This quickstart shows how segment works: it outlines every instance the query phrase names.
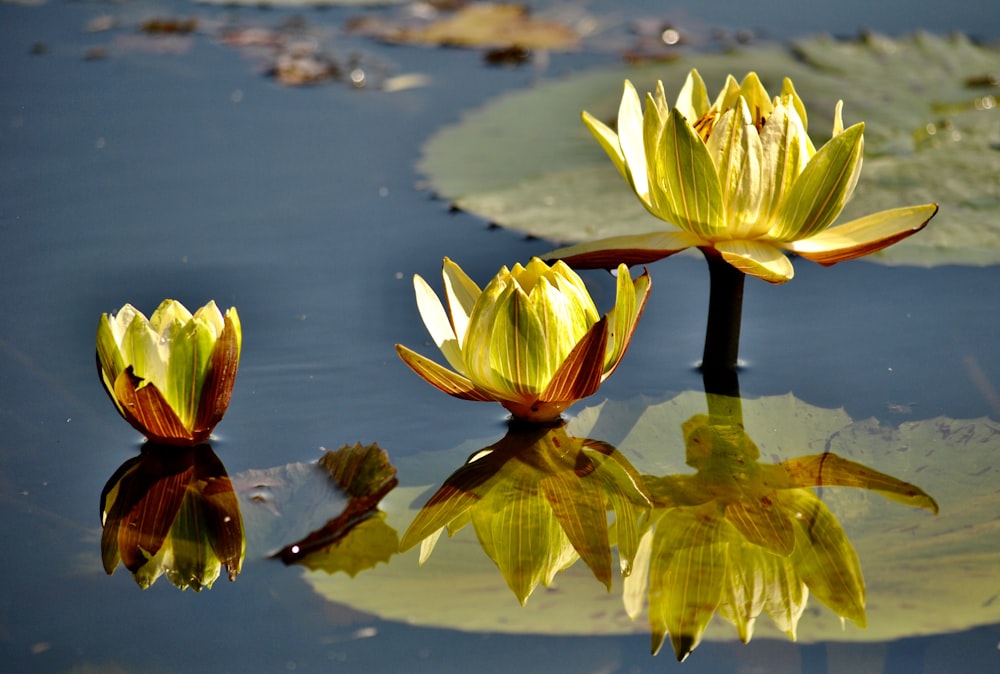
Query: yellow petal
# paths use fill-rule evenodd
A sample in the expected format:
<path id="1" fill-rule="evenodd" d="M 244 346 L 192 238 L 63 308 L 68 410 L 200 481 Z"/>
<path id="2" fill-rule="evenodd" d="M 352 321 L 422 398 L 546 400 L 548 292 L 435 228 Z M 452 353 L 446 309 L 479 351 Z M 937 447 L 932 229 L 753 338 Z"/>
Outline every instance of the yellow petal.
<path id="1" fill-rule="evenodd" d="M 420 275 L 415 275 L 413 280 L 417 306 L 422 319 L 435 344 L 439 348 L 449 364 L 457 371 L 461 373 L 465 373 L 465 367 L 461 354 L 461 345 L 458 341 L 452 324 L 438 296 L 426 281 Z"/>
<path id="2" fill-rule="evenodd" d="M 682 88 L 678 95 L 675 106 L 686 119 L 692 124 L 708 111 L 711 106 L 705 83 L 696 69 L 692 69 L 689 73 Z M 662 90 L 662 81 L 658 87 L 658 92 Z"/>
<path id="3" fill-rule="evenodd" d="M 746 104 L 755 125 L 759 125 L 770 116 L 773 105 L 771 98 L 755 72 L 749 72 L 740 85 L 740 93 Z"/>
<path id="4" fill-rule="evenodd" d="M 647 270 L 632 282 L 627 266 L 623 264 L 618 267 L 618 278 L 615 307 L 607 314 L 610 325 L 610 332 L 607 353 L 605 357 L 604 378 L 608 377 L 615 370 L 622 359 L 632 339 L 636 326 L 645 306 L 652 285 Z"/>
<path id="5" fill-rule="evenodd" d="M 786 255 L 778 248 L 770 244 L 760 241 L 723 241 L 716 243 L 714 247 L 719 251 L 727 262 L 745 273 L 762 279 L 770 283 L 779 284 L 791 280 L 794 275 L 794 270 Z"/>
<path id="6" fill-rule="evenodd" d="M 476 401 L 495 401 L 496 397 L 477 387 L 468 379 L 451 371 L 402 345 L 397 344 L 396 349 L 401 359 L 412 369 L 426 381 L 442 391 L 457 398 Z"/>
<path id="7" fill-rule="evenodd" d="M 785 244 L 787 249 L 804 257 L 824 265 L 830 265 L 879 251 L 921 230 L 938 210 L 937 204 L 927 204 L 919 206 L 905 207 L 878 212 L 831 228 L 806 239 Z"/>
<path id="8" fill-rule="evenodd" d="M 718 121 L 707 143 L 707 147 L 715 163 L 721 185 L 726 211 L 727 232 L 734 238 L 751 238 L 759 233 L 754 230 L 758 220 L 764 187 L 761 183 L 763 152 L 761 140 L 746 102 L 741 97 L 736 107 L 724 113 Z"/>
<path id="9" fill-rule="evenodd" d="M 791 241 L 809 237 L 824 230 L 832 224 L 853 192 L 861 170 L 863 149 L 863 122 L 851 127 L 829 141 L 814 155 L 788 191 L 777 215 L 777 222 L 771 233 L 774 238 L 786 241 Z"/>
<path id="10" fill-rule="evenodd" d="M 622 176 L 631 184 L 631 180 L 625 164 L 625 158 L 621 150 L 617 133 L 601 121 L 586 111 L 582 111 L 581 119 L 613 162 Z"/>
<path id="11" fill-rule="evenodd" d="M 543 256 L 548 259 L 561 259 L 572 267 L 581 268 L 598 268 L 613 269 L 623 263 L 631 267 L 655 261 L 671 255 L 687 248 L 708 244 L 707 241 L 689 232 L 675 231 L 665 231 L 655 233 L 617 236 L 558 249 Z"/>
<path id="12" fill-rule="evenodd" d="M 468 326 L 468 321 L 476 301 L 481 293 L 479 286 L 469 278 L 461 268 L 445 256 L 442 272 L 451 323 L 459 345 L 461 345 Z"/>
<path id="13" fill-rule="evenodd" d="M 656 169 L 650 172 L 656 177 L 656 184 L 663 189 L 665 199 L 674 215 L 669 221 L 680 228 L 703 237 L 711 237 L 724 231 L 726 226 L 723 190 L 715 164 L 705 143 L 699 135 L 675 108 L 667 118 L 659 148 L 649 159 Z"/>
<path id="14" fill-rule="evenodd" d="M 649 182 L 647 172 L 647 165 L 643 134 L 643 114 L 642 105 L 637 92 L 631 82 L 626 79 L 618 116 L 618 137 L 630 183 L 638 196 L 645 202 L 649 202 Z"/>
<path id="15" fill-rule="evenodd" d="M 791 79 L 786 77 L 783 81 L 783 84 L 780 96 L 781 100 L 784 101 L 789 98 L 802 123 L 803 130 L 807 132 L 808 128 L 808 122 L 806 108 L 798 94 Z"/>

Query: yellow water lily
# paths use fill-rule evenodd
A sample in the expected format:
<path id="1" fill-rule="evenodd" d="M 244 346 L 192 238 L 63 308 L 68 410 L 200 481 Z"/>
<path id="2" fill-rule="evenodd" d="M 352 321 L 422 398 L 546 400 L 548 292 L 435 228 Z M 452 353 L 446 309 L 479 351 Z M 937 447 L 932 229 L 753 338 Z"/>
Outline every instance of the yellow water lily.
<path id="1" fill-rule="evenodd" d="M 102 314 L 97 333 L 97 361 L 104 386 L 122 416 L 135 428 L 154 441 L 177 445 L 196 445 L 206 440 L 229 406 L 238 365 L 242 339 L 241 325 L 235 308 L 231 308 L 223 315 L 213 300 L 192 314 L 179 302 L 167 298 L 149 318 L 127 303 L 116 315 Z"/>
<path id="2" fill-rule="evenodd" d="M 617 368 L 628 346 L 648 296 L 651 281 L 645 272 L 633 281 L 625 264 L 618 266 L 616 306 L 602 318 L 580 277 L 561 261 L 550 266 L 536 257 L 525 266 L 503 267 L 483 291 L 453 262 L 445 257 L 442 269 L 448 310 L 425 280 L 418 275 L 413 279 L 418 307 L 425 325 L 454 372 L 400 344 L 395 347 L 406 364 L 427 381 L 444 392 L 461 399 L 499 402 L 517 418 L 528 421 L 548 421 L 558 418 L 562 411 L 575 401 L 595 393 L 602 382 Z"/>
<path id="3" fill-rule="evenodd" d="M 841 102 L 837 103 L 831 139 L 817 151 L 808 135 L 806 110 L 790 79 L 785 78 L 780 94 L 772 99 L 753 71 L 739 84 L 731 75 L 713 103 L 697 70 L 691 70 L 673 108 L 668 108 L 662 83 L 646 98 L 645 113 L 633 83 L 626 81 L 618 115 L 617 133 L 585 111 L 582 118 L 649 212 L 677 228 L 654 233 L 619 236 L 560 249 L 550 254 L 577 267 L 609 267 L 623 262 L 630 265 L 646 263 L 695 246 L 709 256 L 718 256 L 744 273 L 778 284 L 792 279 L 794 271 L 786 251 L 826 265 L 876 252 L 921 230 L 937 211 L 936 203 L 887 210 L 831 227 L 857 184 L 863 155 L 863 122 L 844 129 Z"/>

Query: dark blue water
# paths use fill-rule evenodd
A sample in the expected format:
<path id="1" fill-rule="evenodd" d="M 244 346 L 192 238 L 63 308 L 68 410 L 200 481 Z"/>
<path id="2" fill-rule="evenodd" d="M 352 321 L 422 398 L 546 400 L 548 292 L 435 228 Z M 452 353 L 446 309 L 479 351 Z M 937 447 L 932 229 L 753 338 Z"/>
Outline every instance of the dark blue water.
<path id="1" fill-rule="evenodd" d="M 397 457 L 449 447 L 503 429 L 500 407 L 453 400 L 429 388 L 397 360 L 394 343 L 419 347 L 429 341 L 414 304 L 410 279 L 416 272 L 438 285 L 441 258 L 447 254 L 483 283 L 500 267 L 552 249 L 550 244 L 492 228 L 419 190 L 414 165 L 427 136 L 500 92 L 616 61 L 614 53 L 553 55 L 546 68 L 491 69 L 472 51 L 392 47 L 335 35 L 331 44 L 400 71 L 429 74 L 429 86 L 390 94 L 335 85 L 291 90 L 262 75 L 260 65 L 203 33 L 177 41 L 184 53 L 158 54 L 134 32 L 139 19 L 156 15 L 193 15 L 220 22 L 233 10 L 246 21 L 275 26 L 291 12 L 206 8 L 175 1 L 166 3 L 51 2 L 38 6 L 0 5 L 0 491 L 0 669 L 13 672 L 547 671 L 634 672 L 673 669 L 671 655 L 648 656 L 648 636 L 564 637 L 470 634 L 392 624 L 319 599 L 294 571 L 257 557 L 249 558 L 239 579 L 198 595 L 178 592 L 163 579 L 143 593 L 122 569 L 109 579 L 100 567 L 98 496 L 107 478 L 142 442 L 107 401 L 94 369 L 94 335 L 99 315 L 129 302 L 148 312 L 167 296 L 197 307 L 210 299 L 238 307 L 245 328 L 243 357 L 233 401 L 213 446 L 230 473 L 316 459 L 319 448 L 374 441 Z M 748 396 L 793 392 L 806 402 L 894 422 L 945 415 L 956 418 L 1000 415 L 993 386 L 1000 376 L 996 268 L 887 268 L 862 262 L 825 269 L 799 261 L 794 282 L 778 288 L 749 280 L 744 313 L 742 387 Z M 766 641 L 705 643 L 682 668 L 695 672 L 998 671 L 998 627 L 990 626 L 950 635 L 859 646 Z M 821 31 L 850 35 L 862 26 L 897 34 L 919 27 L 996 37 L 1000 10 L 970 0 L 948 3 L 862 3 L 801 10 L 796 3 L 713 3 L 669 10 L 668 18 L 707 35 L 710 28 L 753 29 L 780 38 Z M 664 395 L 701 386 L 691 366 L 701 353 L 708 278 L 702 260 L 682 257 L 653 266 L 654 292 L 628 357 L 600 396 Z M 660 3 L 636 0 L 587 6 L 616 20 L 656 13 Z M 336 27 L 357 10 L 304 11 L 310 24 Z M 610 307 L 612 279 L 592 272 L 586 277 L 602 310 Z M 102 14 L 122 16 L 126 27 L 105 33 L 85 33 L 86 22 Z M 83 59 L 92 47 L 107 47 L 108 59 Z"/>

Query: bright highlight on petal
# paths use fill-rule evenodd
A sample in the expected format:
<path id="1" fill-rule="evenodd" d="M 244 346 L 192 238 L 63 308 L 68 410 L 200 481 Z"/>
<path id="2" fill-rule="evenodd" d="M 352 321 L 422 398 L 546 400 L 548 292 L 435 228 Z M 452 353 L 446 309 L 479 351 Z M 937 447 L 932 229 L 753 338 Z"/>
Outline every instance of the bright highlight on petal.
<path id="1" fill-rule="evenodd" d="M 443 276 L 449 304 L 447 311 L 428 284 L 417 275 L 414 281 L 420 313 L 435 342 L 453 370 L 448 369 L 398 344 L 397 353 L 410 368 L 441 391 L 462 399 L 500 402 L 517 418 L 530 421 L 551 421 L 576 400 L 593 394 L 618 365 L 627 348 L 646 301 L 650 286 L 648 273 L 632 281 L 625 264 L 619 266 L 617 306 L 605 318 L 601 318 L 581 278 L 562 260 L 550 266 L 536 257 L 525 266 L 504 267 L 482 291 L 452 262 L 445 258 Z"/>
<path id="2" fill-rule="evenodd" d="M 828 265 L 874 252 L 917 232 L 936 211 L 934 204 L 905 208 L 908 216 L 892 211 L 870 216 L 835 235 L 839 227 L 830 229 L 853 192 L 861 172 L 864 124 L 844 128 L 841 102 L 835 107 L 832 139 L 817 151 L 807 134 L 807 110 L 790 79 L 785 78 L 779 95 L 772 99 L 753 71 L 740 82 L 730 75 L 712 103 L 700 74 L 692 69 L 672 109 L 668 109 L 662 83 L 647 97 L 645 111 L 640 114 L 639 96 L 630 82 L 626 82 L 618 119 L 618 134 L 585 111 L 582 118 L 650 213 L 691 236 L 687 240 L 674 231 L 605 239 L 556 250 L 547 257 L 567 260 L 579 268 L 613 268 L 620 263 L 644 263 L 666 257 L 686 247 L 715 248 L 724 259 L 746 273 L 775 284 L 792 279 L 791 263 L 778 257 L 771 249 L 784 249 Z M 888 225 L 916 213 L 929 214 L 918 226 Z"/>
<path id="3" fill-rule="evenodd" d="M 193 445 L 203 442 L 222 418 L 229 404 L 238 366 L 242 342 L 241 324 L 235 308 L 231 308 L 223 315 L 213 300 L 192 314 L 179 302 L 168 299 L 148 319 L 128 303 L 115 315 L 104 314 L 100 319 L 97 336 L 97 362 L 103 385 L 122 416 L 151 440 L 168 444 Z"/>

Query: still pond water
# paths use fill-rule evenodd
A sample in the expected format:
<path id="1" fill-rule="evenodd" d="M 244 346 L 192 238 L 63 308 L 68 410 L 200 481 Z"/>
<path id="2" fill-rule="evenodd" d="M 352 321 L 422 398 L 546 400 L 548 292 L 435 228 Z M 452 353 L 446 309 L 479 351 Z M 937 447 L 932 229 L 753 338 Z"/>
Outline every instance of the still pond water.
<path id="1" fill-rule="evenodd" d="M 619 61 L 614 49 L 561 54 L 517 68 L 488 68 L 477 51 L 390 46 L 339 33 L 359 9 L 297 10 L 207 7 L 172 0 L 159 2 L 0 4 L 0 434 L 0 588 L 0 670 L 12 672 L 554 671 L 829 672 L 1000 671 L 1000 624 L 971 623 L 934 632 L 915 615 L 890 638 L 872 640 L 849 624 L 838 639 L 795 644 L 769 632 L 742 646 L 728 623 L 714 622 L 700 648 L 682 665 L 666 649 L 653 658 L 643 616 L 632 633 L 582 626 L 458 630 L 445 616 L 458 598 L 442 594 L 382 615 L 320 596 L 302 572 L 265 556 L 331 515 L 280 503 L 284 539 L 265 539 L 251 531 L 253 512 L 245 511 L 250 545 L 240 577 L 200 593 L 178 591 L 164 577 L 143 592 L 123 568 L 108 578 L 101 565 L 99 504 L 102 488 L 119 465 L 138 453 L 142 439 L 118 417 L 101 388 L 93 365 L 96 318 L 129 302 L 149 313 L 166 296 L 197 307 L 210 299 L 240 308 L 245 346 L 232 404 L 211 445 L 238 487 L 254 486 L 254 471 L 317 460 L 322 448 L 376 442 L 399 468 L 401 490 L 419 503 L 473 451 L 503 437 L 506 422 L 499 406 L 451 400 L 421 382 L 395 357 L 395 342 L 432 352 L 413 301 L 411 278 L 417 272 L 437 287 L 442 256 L 450 256 L 482 284 L 500 267 L 551 250 L 552 244 L 489 227 L 421 190 L 415 166 L 428 136 L 499 93 Z M 997 268 L 891 268 L 857 261 L 826 270 L 800 261 L 794 282 L 777 288 L 749 280 L 744 315 L 742 390 L 748 398 L 793 395 L 805 404 L 889 426 L 935 419 L 1000 419 Z M 830 4 L 806 11 L 790 0 L 767 3 L 681 3 L 666 18 L 710 43 L 713 29 L 754 32 L 780 39 L 823 31 L 847 36 L 864 27 L 897 34 L 919 28 L 999 38 L 1000 10 L 975 1 Z M 702 385 L 692 365 L 700 354 L 708 280 L 703 260 L 680 257 L 652 265 L 654 291 L 630 352 L 597 396 L 572 408 L 572 416 L 604 401 L 666 400 Z M 408 72 L 426 76 L 420 86 L 389 93 L 334 84 L 295 90 L 264 76 L 261 56 L 220 44 L 212 30 L 226 22 L 273 28 L 299 15 L 345 58 L 355 53 L 373 77 Z M 659 2 L 578 3 L 611 25 L 662 14 Z M 155 16 L 199 17 L 202 31 L 153 39 L 137 33 L 139 23 Z M 511 612 L 514 596 L 500 591 L 467 609 L 480 617 Z M 996 574 L 967 578 L 982 608 L 994 602 L 1000 581 Z M 604 273 L 585 274 L 600 309 L 608 310 L 615 285 Z M 564 599 L 586 616 L 595 612 L 582 600 L 561 598 L 558 582 L 529 600 Z M 369 581 L 364 592 L 407 595 L 389 580 Z M 960 585 L 966 570 L 942 565 L 943 586 Z M 935 494 L 943 508 L 961 509 L 961 493 Z M 412 585 L 421 583 L 413 552 L 404 559 Z M 87 31 L 102 16 L 117 17 L 117 28 Z M 858 549 L 861 559 L 890 555 L 876 546 Z M 829 611 L 813 601 L 802 623 Z M 996 542 L 1000 531 L 986 523 L 980 535 Z M 241 491 L 242 505 L 253 510 L 252 494 Z M 915 521 L 927 513 L 897 507 Z"/>

